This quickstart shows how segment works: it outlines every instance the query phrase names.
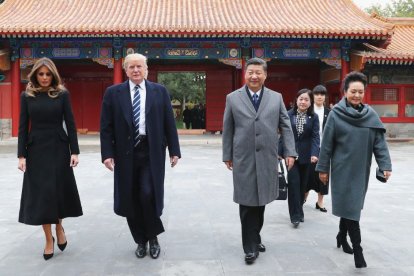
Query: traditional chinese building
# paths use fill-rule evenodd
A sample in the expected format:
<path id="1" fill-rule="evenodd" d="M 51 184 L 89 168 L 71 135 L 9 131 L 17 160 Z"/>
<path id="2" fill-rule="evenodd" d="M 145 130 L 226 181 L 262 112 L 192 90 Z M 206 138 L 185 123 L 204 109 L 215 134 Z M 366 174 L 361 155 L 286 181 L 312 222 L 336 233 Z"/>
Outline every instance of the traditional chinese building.
<path id="1" fill-rule="evenodd" d="M 131 52 L 142 53 L 149 58 L 149 79 L 156 81 L 159 72 L 189 71 L 206 72 L 206 131 L 221 131 L 226 94 L 243 85 L 243 64 L 248 58 L 259 57 L 267 60 L 269 65 L 266 86 L 282 93 L 286 104 L 292 101 L 297 91 L 305 87 L 311 88 L 318 84 L 325 84 L 329 91 L 329 102 L 337 102 L 340 97 L 339 88 L 341 78 L 351 70 L 364 70 L 370 77 L 370 82 L 378 82 L 370 85 L 367 102 L 374 104 L 378 112 L 391 103 L 398 116 L 383 116 L 384 122 L 397 123 L 414 123 L 414 117 L 407 116 L 411 107 L 412 88 L 397 80 L 401 74 L 396 72 L 391 84 L 384 80 L 389 77 L 388 70 L 412 71 L 413 49 L 407 52 L 409 59 L 390 59 L 388 55 L 395 55 L 399 47 L 405 47 L 407 40 L 398 36 L 399 28 L 404 29 L 403 24 L 372 17 L 362 11 L 349 0 L 296 0 L 155 0 L 151 1 L 139 0 L 25 0 L 5 0 L 0 6 L 0 129 L 4 135 L 17 135 L 20 93 L 24 90 L 29 69 L 36 59 L 46 56 L 54 60 L 71 94 L 77 127 L 89 131 L 98 131 L 101 100 L 106 86 L 126 80 L 122 68 L 122 57 Z M 398 97 L 388 102 L 390 88 L 398 90 Z"/>
<path id="2" fill-rule="evenodd" d="M 391 42 L 385 49 L 377 47 L 368 43 L 364 43 L 364 49 L 356 51 L 353 53 L 361 58 L 361 70 L 369 76 L 369 85 L 365 101 L 369 103 L 377 112 L 381 117 L 382 121 L 387 125 L 388 132 L 391 136 L 395 135 L 414 136 L 414 128 L 413 124 L 414 120 L 414 18 L 389 18 L 384 20 L 395 25 L 394 32 L 391 38 Z M 358 57 L 353 60 L 358 61 Z"/>

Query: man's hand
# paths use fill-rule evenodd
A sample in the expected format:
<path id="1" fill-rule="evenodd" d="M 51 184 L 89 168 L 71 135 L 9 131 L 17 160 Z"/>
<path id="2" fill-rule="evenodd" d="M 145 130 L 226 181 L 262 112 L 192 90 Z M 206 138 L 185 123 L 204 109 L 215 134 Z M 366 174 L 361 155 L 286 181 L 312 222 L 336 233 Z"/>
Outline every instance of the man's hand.
<path id="1" fill-rule="evenodd" d="M 108 158 L 104 160 L 104 163 L 105 167 L 111 171 L 115 170 L 114 169 L 114 159 L 112 158 Z"/>
<path id="2" fill-rule="evenodd" d="M 285 160 L 288 171 L 293 167 L 295 160 L 295 158 L 293 157 L 286 157 Z"/>
<path id="3" fill-rule="evenodd" d="M 171 167 L 175 167 L 173 166 L 177 165 L 179 158 L 178 156 L 172 156 L 171 158 L 170 156 L 170 161 Z"/>
<path id="4" fill-rule="evenodd" d="M 319 172 L 319 177 L 322 183 L 325 185 L 327 184 L 329 178 L 329 174 L 324 172 Z"/>
<path id="5" fill-rule="evenodd" d="M 224 162 L 229 170 L 232 170 L 233 168 L 233 164 L 232 160 L 228 160 L 230 161 L 224 161 Z"/>
<path id="6" fill-rule="evenodd" d="M 26 170 L 26 159 L 24 157 L 20 157 L 18 163 L 18 169 L 22 171 L 23 172 L 27 171 Z"/>

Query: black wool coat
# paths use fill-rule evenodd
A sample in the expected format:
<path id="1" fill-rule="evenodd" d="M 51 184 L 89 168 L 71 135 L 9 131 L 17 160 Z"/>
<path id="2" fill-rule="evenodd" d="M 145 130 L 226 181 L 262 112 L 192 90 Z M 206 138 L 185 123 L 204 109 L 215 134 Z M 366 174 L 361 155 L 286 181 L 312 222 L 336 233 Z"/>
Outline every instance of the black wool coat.
<path id="1" fill-rule="evenodd" d="M 133 215 L 133 169 L 134 131 L 131 99 L 130 95 L 129 80 L 123 83 L 109 87 L 105 92 L 102 105 L 100 133 L 102 162 L 108 158 L 113 158 L 115 163 L 114 174 L 114 210 L 117 215 L 128 217 Z M 165 87 L 159 84 L 145 80 L 146 90 L 145 116 L 146 128 L 146 133 L 148 137 L 151 174 L 154 186 L 155 202 L 157 215 L 161 216 L 164 205 L 164 184 L 165 168 L 166 148 L 168 145 L 169 155 L 181 157 L 177 131 L 169 94 Z"/>
<path id="2" fill-rule="evenodd" d="M 79 154 L 79 150 L 75 124 L 70 102 L 69 93 L 65 91 L 55 98 L 49 97 L 47 93 L 36 93 L 35 97 L 27 96 L 24 91 L 21 96 L 21 107 L 18 138 L 18 157 L 26 157 L 26 170 L 24 177 L 19 216 L 19 222 L 32 225 L 51 224 L 57 224 L 60 218 L 82 216 L 82 209 L 73 171 L 70 165 L 71 154 Z M 68 135 L 63 128 L 63 119 L 66 125 Z"/>

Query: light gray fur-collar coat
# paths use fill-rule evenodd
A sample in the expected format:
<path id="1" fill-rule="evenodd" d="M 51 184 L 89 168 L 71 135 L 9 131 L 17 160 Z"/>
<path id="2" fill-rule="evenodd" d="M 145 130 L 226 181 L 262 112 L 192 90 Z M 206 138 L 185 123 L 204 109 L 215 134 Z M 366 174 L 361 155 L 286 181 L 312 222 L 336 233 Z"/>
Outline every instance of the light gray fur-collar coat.
<path id="1" fill-rule="evenodd" d="M 234 201 L 239 204 L 247 206 L 263 206 L 271 202 L 277 198 L 278 194 L 278 176 L 277 172 L 278 156 L 278 130 L 280 130 L 284 143 L 284 152 L 286 156 L 297 156 L 293 134 L 289 118 L 280 93 L 264 88 L 263 93 L 258 111 L 255 110 L 252 102 L 246 92 L 245 86 L 227 95 L 223 126 L 223 161 L 233 160 L 233 171 Z"/>
<path id="2" fill-rule="evenodd" d="M 391 171 L 391 161 L 385 137 L 385 129 L 376 112 L 369 105 L 364 105 L 362 110 L 359 112 L 347 104 L 344 97 L 333 109 L 329 115 L 324 130 L 318 163 L 315 171 L 324 172 L 330 172 L 330 180 L 332 199 L 332 213 L 336 216 L 356 221 L 360 221 L 361 210 L 363 209 L 365 197 L 368 187 L 368 183 L 372 158 L 373 153 L 381 170 Z"/>

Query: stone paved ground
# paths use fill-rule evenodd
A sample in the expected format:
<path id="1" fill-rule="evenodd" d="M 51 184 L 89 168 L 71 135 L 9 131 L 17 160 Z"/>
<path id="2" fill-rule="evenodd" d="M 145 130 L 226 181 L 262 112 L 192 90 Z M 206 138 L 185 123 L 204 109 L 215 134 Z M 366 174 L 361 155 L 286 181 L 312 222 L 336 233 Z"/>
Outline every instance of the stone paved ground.
<path id="1" fill-rule="evenodd" d="M 181 138 L 183 158 L 174 170 L 167 166 L 165 208 L 162 218 L 167 231 L 159 237 L 163 253 L 157 261 L 150 258 L 137 259 L 134 254 L 135 246 L 129 232 L 125 219 L 117 216 L 112 212 L 113 198 L 112 173 L 106 170 L 101 163 L 96 137 L 80 138 L 81 148 L 80 165 L 75 171 L 84 212 L 84 217 L 65 219 L 64 225 L 69 245 L 63 254 L 55 246 L 55 256 L 45 263 L 42 254 L 44 243 L 41 227 L 23 225 L 17 222 L 22 179 L 22 175 L 17 169 L 17 160 L 15 156 L 15 140 L 0 142 L 0 275 L 238 275 L 414 275 L 414 241 L 413 236 L 414 194 L 412 185 L 414 168 L 414 143 L 390 144 L 394 170 L 392 178 L 387 184 L 380 183 L 372 176 L 361 223 L 363 246 L 368 268 L 360 270 L 354 268 L 353 257 L 336 248 L 336 238 L 338 219 L 330 214 L 330 196 L 326 197 L 327 214 L 315 210 L 316 195 L 312 192 L 304 208 L 306 221 L 297 229 L 291 228 L 286 201 L 273 202 L 266 207 L 265 221 L 262 236 L 268 252 L 261 253 L 255 264 L 248 266 L 244 264 L 237 204 L 232 202 L 232 189 L 231 174 L 221 162 L 220 136 Z"/>

